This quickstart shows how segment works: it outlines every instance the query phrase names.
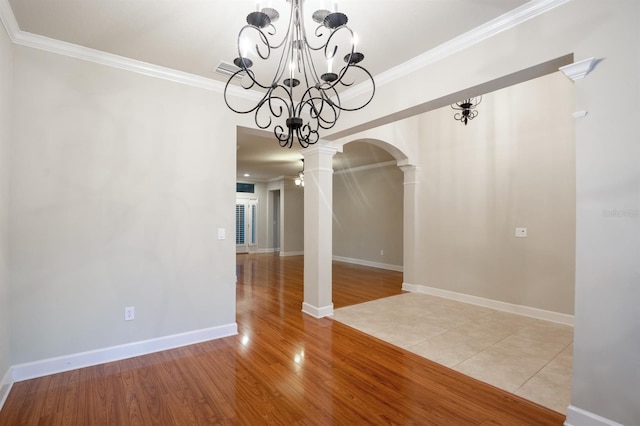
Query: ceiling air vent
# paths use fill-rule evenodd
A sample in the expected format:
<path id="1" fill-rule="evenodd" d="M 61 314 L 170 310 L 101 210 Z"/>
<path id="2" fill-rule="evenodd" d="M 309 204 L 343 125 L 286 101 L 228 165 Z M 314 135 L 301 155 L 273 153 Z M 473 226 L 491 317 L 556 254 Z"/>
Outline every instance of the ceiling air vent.
<path id="1" fill-rule="evenodd" d="M 231 63 L 220 61 L 220 62 L 215 70 L 215 72 L 229 77 L 239 70 L 240 68 Z M 246 72 L 243 71 L 237 74 L 236 74 L 235 78 L 240 79 L 246 76 Z"/>

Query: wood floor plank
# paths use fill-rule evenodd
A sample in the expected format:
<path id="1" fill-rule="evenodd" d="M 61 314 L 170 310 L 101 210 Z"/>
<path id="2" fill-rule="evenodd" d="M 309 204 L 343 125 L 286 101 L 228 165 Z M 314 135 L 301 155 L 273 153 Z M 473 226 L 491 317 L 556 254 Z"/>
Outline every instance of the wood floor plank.
<path id="1" fill-rule="evenodd" d="M 271 424 L 304 425 L 355 424 L 488 425 L 562 425 L 565 416 L 473 379 L 327 318 L 317 319 L 301 313 L 303 286 L 303 258 L 252 254 L 237 256 L 237 319 L 239 335 L 163 352 L 17 383 L 13 387 L 0 414 L 0 425 L 130 425 Z M 402 273 L 335 262 L 333 273 L 333 299 L 335 308 L 402 293 Z"/>

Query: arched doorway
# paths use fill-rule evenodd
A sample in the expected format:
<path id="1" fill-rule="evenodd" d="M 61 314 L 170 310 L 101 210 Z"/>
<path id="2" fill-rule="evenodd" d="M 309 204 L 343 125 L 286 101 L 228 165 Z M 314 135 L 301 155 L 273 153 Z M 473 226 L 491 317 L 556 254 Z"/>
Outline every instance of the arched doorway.
<path id="1" fill-rule="evenodd" d="M 334 222 L 333 197 L 333 158 L 337 152 L 342 152 L 345 144 L 355 141 L 351 140 L 335 145 L 316 146 L 305 151 L 305 238 L 304 293 L 303 312 L 316 317 L 323 317 L 333 314 L 332 291 L 333 229 Z M 412 244 L 411 236 L 407 239 L 406 229 L 412 229 L 415 225 L 415 216 L 410 213 L 415 211 L 415 167 L 411 165 L 408 156 L 392 144 L 379 139 L 364 139 L 357 142 L 375 147 L 375 152 L 387 152 L 386 160 L 394 162 L 394 167 L 401 166 L 404 173 L 402 180 L 403 184 L 402 204 L 398 207 L 402 212 L 402 237 L 399 244 L 403 254 L 407 241 Z M 384 247 L 373 249 L 373 253 L 381 253 L 384 257 Z M 406 266 L 402 255 L 402 268 Z M 400 251 L 399 246 L 396 252 Z M 409 211 L 409 215 L 404 214 Z"/>

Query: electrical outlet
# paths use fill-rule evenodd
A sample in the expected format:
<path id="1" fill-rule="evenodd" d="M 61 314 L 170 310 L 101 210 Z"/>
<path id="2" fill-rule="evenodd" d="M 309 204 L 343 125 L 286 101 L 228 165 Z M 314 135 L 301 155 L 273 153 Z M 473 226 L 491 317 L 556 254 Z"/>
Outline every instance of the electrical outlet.
<path id="1" fill-rule="evenodd" d="M 522 238 L 526 238 L 527 236 L 527 228 L 515 228 L 515 237 Z"/>
<path id="2" fill-rule="evenodd" d="M 125 312 L 124 317 L 125 321 L 130 321 L 135 319 L 135 308 L 133 307 L 125 307 Z"/>

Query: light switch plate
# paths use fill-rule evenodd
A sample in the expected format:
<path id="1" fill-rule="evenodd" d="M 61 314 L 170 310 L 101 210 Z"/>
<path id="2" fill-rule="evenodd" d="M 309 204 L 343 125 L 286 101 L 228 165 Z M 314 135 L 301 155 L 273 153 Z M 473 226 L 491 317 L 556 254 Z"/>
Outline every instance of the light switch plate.
<path id="1" fill-rule="evenodd" d="M 223 240 L 227 237 L 226 236 L 225 228 L 218 228 L 218 238 L 219 240 Z"/>
<path id="2" fill-rule="evenodd" d="M 522 238 L 526 238 L 527 236 L 527 228 L 515 228 L 515 237 Z"/>

